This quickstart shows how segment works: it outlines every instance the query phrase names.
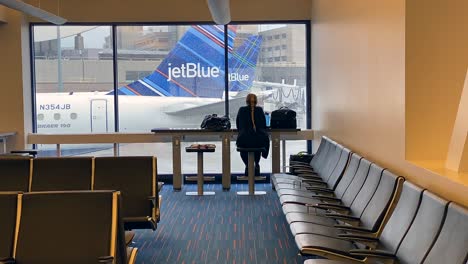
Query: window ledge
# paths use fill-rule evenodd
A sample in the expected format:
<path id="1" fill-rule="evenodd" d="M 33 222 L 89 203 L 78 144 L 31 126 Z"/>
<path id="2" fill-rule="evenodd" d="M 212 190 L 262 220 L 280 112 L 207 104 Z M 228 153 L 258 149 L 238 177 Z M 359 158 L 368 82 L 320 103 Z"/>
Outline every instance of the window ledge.
<path id="1" fill-rule="evenodd" d="M 468 172 L 459 172 L 446 168 L 445 160 L 408 160 L 408 162 L 418 167 L 432 172 L 436 174 L 447 178 L 457 183 L 468 187 Z"/>

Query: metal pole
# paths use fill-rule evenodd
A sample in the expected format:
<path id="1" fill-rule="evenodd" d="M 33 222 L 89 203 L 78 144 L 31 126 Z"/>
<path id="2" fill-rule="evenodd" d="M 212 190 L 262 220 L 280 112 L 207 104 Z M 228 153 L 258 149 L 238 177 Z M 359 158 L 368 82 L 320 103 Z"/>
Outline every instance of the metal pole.
<path id="1" fill-rule="evenodd" d="M 230 115 L 229 104 L 229 60 L 228 62 L 229 56 L 228 57 L 229 52 L 228 45 L 229 41 L 228 30 L 228 25 L 224 25 L 224 60 L 225 74 L 224 78 L 225 84 L 225 115 L 228 116 Z"/>
<path id="2" fill-rule="evenodd" d="M 172 138 L 172 147 L 173 161 L 172 159 L 173 165 L 173 188 L 176 192 L 181 190 L 183 185 L 183 181 L 181 169 L 181 137 L 177 135 L 173 135 Z"/>
<path id="3" fill-rule="evenodd" d="M 230 149 L 231 139 L 230 141 L 231 134 L 227 132 L 223 134 L 222 139 L 223 143 L 222 144 L 222 182 L 223 190 L 229 190 L 231 187 L 231 162 Z"/>
<path id="4" fill-rule="evenodd" d="M 61 41 L 60 26 L 57 26 L 57 57 L 58 75 L 58 92 L 63 92 L 64 90 L 63 84 L 62 67 L 61 45 Z"/>
<path id="5" fill-rule="evenodd" d="M 203 170 L 203 152 L 197 152 L 198 171 L 197 172 L 197 187 L 198 195 L 203 195 L 203 187 L 204 183 Z"/>
<path id="6" fill-rule="evenodd" d="M 283 173 L 286 173 L 286 140 L 285 139 L 281 140 L 282 142 L 282 158 L 283 170 L 282 168 Z"/>
<path id="7" fill-rule="evenodd" d="M 113 69 L 114 101 L 114 128 L 115 132 L 119 132 L 119 113 L 118 88 L 119 84 L 118 69 L 118 55 L 117 48 L 118 50 L 117 37 L 117 26 L 113 25 L 111 28 L 112 45 L 113 61 Z"/>
<path id="8" fill-rule="evenodd" d="M 56 153 L 57 157 L 61 157 L 61 146 L 62 145 L 58 144 L 56 146 Z"/>
<path id="9" fill-rule="evenodd" d="M 248 179 L 249 195 L 255 195 L 255 157 L 254 159 L 255 153 L 253 152 L 249 152 L 248 155 Z"/>
<path id="10" fill-rule="evenodd" d="M 113 146 L 114 153 L 114 157 L 120 156 L 119 155 L 119 145 L 118 143 L 114 143 Z"/>

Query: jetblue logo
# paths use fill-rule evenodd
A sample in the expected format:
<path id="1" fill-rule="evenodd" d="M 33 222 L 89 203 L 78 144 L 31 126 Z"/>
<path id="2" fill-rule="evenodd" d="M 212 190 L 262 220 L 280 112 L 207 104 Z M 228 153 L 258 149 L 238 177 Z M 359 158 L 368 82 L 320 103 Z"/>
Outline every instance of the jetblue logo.
<path id="1" fill-rule="evenodd" d="M 175 79 L 182 78 L 216 78 L 220 76 L 220 67 L 209 67 L 201 66 L 200 63 L 189 63 L 183 64 L 179 67 L 172 67 L 170 62 L 168 64 L 168 76 L 167 81 L 169 82 Z M 238 73 L 230 73 L 228 77 L 229 81 L 249 81 L 249 74 L 242 75 Z"/>

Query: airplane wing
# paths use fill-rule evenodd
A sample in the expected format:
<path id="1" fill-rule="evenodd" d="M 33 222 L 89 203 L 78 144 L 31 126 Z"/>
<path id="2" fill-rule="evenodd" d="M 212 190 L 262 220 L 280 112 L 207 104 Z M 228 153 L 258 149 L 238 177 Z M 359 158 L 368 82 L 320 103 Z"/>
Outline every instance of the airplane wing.
<path id="1" fill-rule="evenodd" d="M 213 114 L 224 115 L 225 109 L 225 100 L 221 100 L 218 102 L 212 103 L 180 109 L 180 106 L 174 106 L 179 109 L 172 111 L 169 108 L 165 113 L 169 115 L 180 116 L 198 116 L 202 115 Z M 239 107 L 245 105 L 245 97 L 240 97 L 238 98 L 230 99 L 229 104 L 230 110 L 235 109 L 236 113 Z"/>
<path id="2" fill-rule="evenodd" d="M 179 105 L 175 105 L 178 109 L 173 111 L 169 110 L 164 111 L 166 114 L 171 115 L 196 116 L 212 114 L 224 115 L 225 111 L 225 100 L 221 100 L 218 102 L 206 104 L 191 107 L 187 107 L 182 109 L 181 110 Z M 236 116 L 239 108 L 245 105 L 245 100 L 247 93 L 241 93 L 240 95 L 234 98 L 229 99 L 229 114 L 231 117 Z M 260 99 L 264 100 L 272 96 L 270 93 L 260 93 L 256 95 Z"/>

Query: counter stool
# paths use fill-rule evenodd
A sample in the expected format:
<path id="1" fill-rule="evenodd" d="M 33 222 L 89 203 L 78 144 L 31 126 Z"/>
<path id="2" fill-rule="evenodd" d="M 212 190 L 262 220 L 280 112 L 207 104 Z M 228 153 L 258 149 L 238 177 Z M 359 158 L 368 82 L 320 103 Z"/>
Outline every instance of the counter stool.
<path id="1" fill-rule="evenodd" d="M 264 195 L 267 193 L 264 191 L 255 191 L 255 153 L 260 152 L 264 152 L 266 148 L 247 148 L 237 147 L 237 151 L 240 152 L 248 152 L 248 185 L 249 191 L 241 191 L 237 192 L 237 195 Z"/>
<path id="2" fill-rule="evenodd" d="M 186 152 L 196 152 L 197 154 L 197 161 L 198 165 L 197 172 L 197 192 L 186 192 L 186 195 L 194 196 L 195 195 L 201 196 L 206 195 L 215 195 L 215 192 L 208 191 L 204 191 L 203 188 L 204 183 L 203 166 L 203 153 L 208 152 L 215 152 L 215 148 L 198 148 L 186 147 Z"/>

